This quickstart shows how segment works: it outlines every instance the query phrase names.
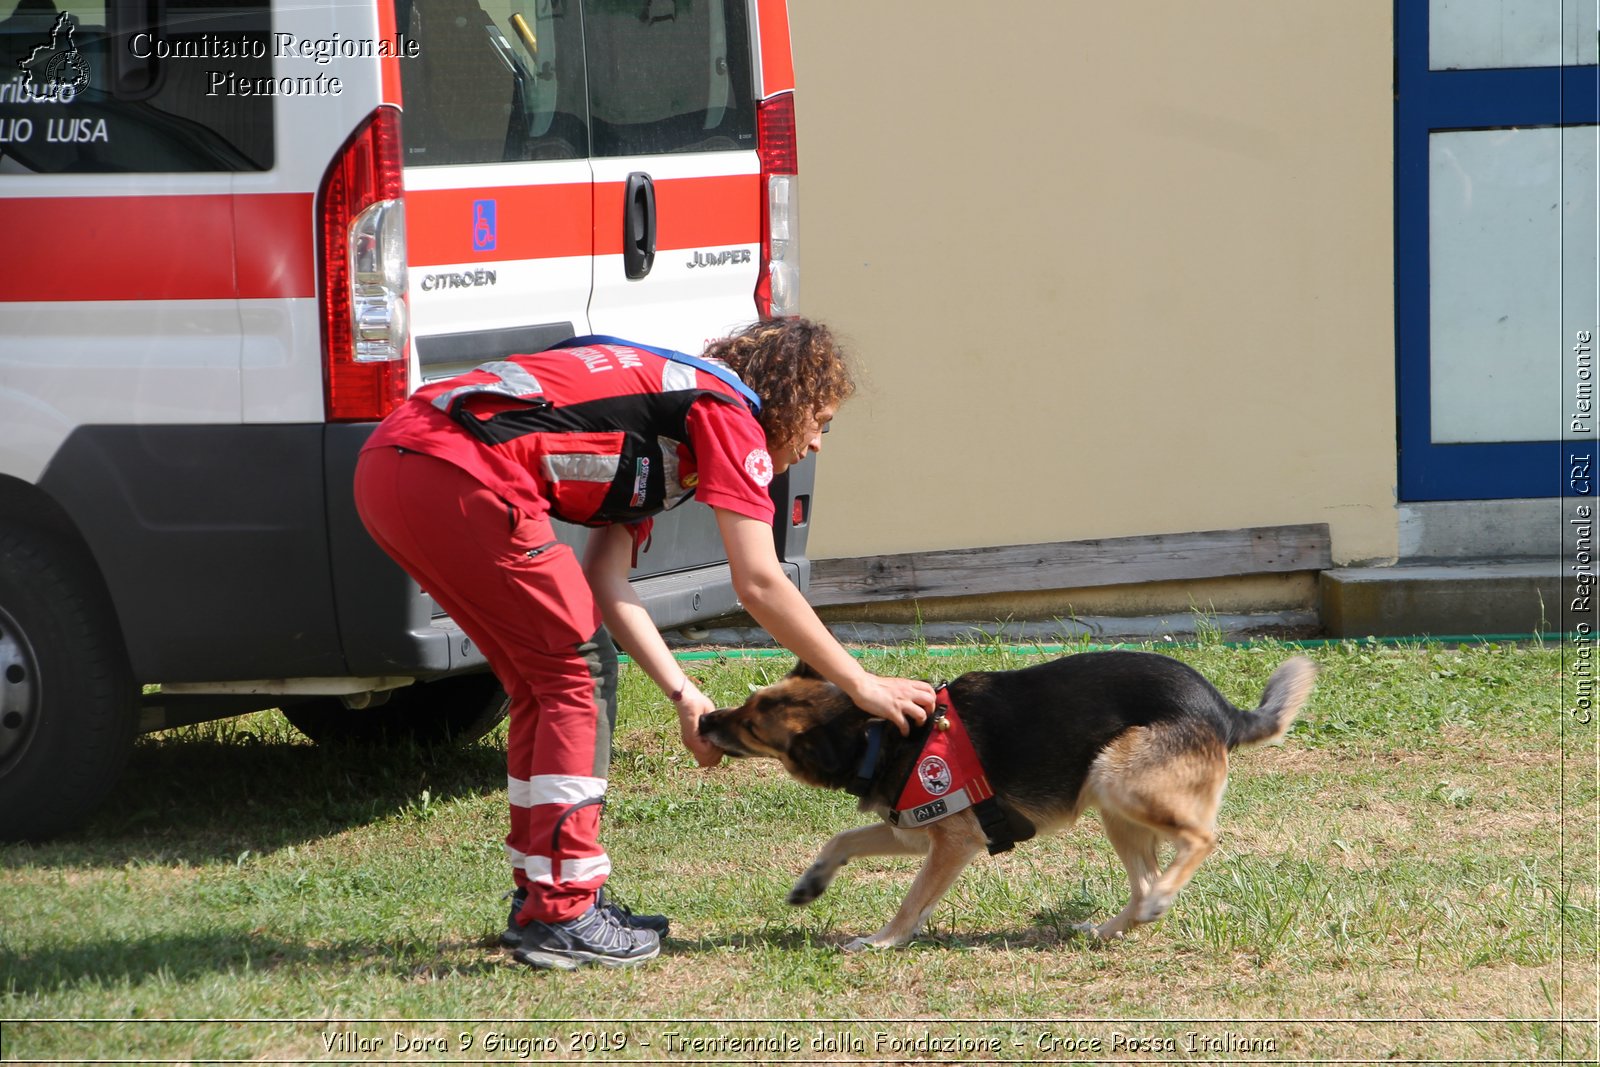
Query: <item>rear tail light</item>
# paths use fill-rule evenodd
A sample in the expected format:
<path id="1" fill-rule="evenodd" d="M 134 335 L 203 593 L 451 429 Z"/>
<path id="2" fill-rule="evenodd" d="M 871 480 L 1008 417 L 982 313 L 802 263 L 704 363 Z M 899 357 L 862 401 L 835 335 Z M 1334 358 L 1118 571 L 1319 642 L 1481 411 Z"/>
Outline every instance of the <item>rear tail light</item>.
<path id="1" fill-rule="evenodd" d="M 808 513 L 809 496 L 802 495 L 794 498 L 791 516 L 791 525 L 798 528 L 806 525 Z"/>
<path id="2" fill-rule="evenodd" d="M 349 140 L 329 168 L 319 189 L 318 206 L 321 234 L 319 265 L 325 372 L 326 418 L 333 422 L 379 421 L 406 398 L 409 381 L 409 326 L 400 119 L 397 108 L 381 106 Z"/>
<path id="3" fill-rule="evenodd" d="M 798 200 L 798 166 L 793 92 L 788 92 L 763 100 L 758 107 L 758 153 L 761 165 L 763 222 L 762 243 L 762 264 L 755 295 L 758 310 L 763 317 L 793 316 L 799 314 L 799 290 L 800 270 L 797 222 Z"/>

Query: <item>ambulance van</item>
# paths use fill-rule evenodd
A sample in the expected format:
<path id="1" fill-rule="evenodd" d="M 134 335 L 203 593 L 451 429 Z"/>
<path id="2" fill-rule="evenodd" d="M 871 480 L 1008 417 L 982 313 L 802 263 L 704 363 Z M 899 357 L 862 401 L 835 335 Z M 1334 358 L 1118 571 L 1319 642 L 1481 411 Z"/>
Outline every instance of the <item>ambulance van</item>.
<path id="1" fill-rule="evenodd" d="M 110 790 L 138 733 L 275 706 L 317 741 L 480 736 L 503 715 L 504 697 L 474 644 L 368 539 L 352 507 L 353 461 L 373 425 L 422 383 L 581 334 L 608 334 L 691 353 L 761 316 L 796 313 L 794 76 L 783 0 L 0 0 L 0 770 L 0 837 L 43 837 L 79 823 Z M 661 628 L 687 627 L 738 610 L 710 509 L 684 508 L 661 517 L 634 580 Z M 774 483 L 779 556 L 803 590 L 811 472 L 807 463 Z"/>

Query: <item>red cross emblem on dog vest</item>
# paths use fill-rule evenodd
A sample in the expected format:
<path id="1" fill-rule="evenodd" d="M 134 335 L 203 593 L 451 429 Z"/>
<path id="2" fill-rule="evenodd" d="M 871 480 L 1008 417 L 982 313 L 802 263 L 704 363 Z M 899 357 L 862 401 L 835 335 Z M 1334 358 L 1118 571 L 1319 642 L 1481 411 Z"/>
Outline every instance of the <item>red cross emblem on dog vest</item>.
<path id="1" fill-rule="evenodd" d="M 923 826 L 957 813 L 991 798 L 993 793 L 965 728 L 945 687 L 936 690 L 935 728 L 930 730 L 923 749 L 889 817 L 895 825 L 907 827 Z"/>

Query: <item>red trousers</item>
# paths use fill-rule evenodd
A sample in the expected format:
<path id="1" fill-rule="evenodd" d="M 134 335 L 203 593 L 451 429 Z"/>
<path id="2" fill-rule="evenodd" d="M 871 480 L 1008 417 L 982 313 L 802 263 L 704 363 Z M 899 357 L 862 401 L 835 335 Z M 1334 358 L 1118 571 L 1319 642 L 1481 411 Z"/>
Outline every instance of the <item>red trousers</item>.
<path id="1" fill-rule="evenodd" d="M 529 518 L 452 464 L 423 454 L 379 447 L 362 454 L 355 474 L 355 500 L 362 519 L 375 541 L 427 591 L 479 647 L 509 696 L 508 786 L 511 828 L 505 841 L 516 884 L 529 890 L 521 920 L 564 921 L 586 911 L 610 872 L 610 862 L 598 839 L 615 718 L 616 655 L 573 549 L 557 542 L 548 517 Z"/>

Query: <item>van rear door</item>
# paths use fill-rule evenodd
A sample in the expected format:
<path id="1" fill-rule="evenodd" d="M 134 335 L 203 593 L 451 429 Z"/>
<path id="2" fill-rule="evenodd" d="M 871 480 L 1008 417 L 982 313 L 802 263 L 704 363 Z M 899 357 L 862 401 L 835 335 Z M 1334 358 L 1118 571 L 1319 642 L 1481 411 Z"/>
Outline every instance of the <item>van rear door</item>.
<path id="1" fill-rule="evenodd" d="M 583 0 L 594 190 L 595 251 L 589 317 L 594 331 L 698 354 L 708 342 L 753 322 L 761 237 L 760 162 L 756 152 L 756 123 L 752 84 L 751 37 L 745 0 L 655 0 L 621 5 L 611 0 Z M 719 564 L 724 558 L 713 514 L 708 508 L 686 507 L 658 518 L 649 550 L 640 557 L 641 568 L 655 574 Z"/>
<path id="2" fill-rule="evenodd" d="M 400 31 L 415 42 L 415 55 L 400 61 L 403 88 L 405 172 L 414 343 L 424 381 L 449 376 L 508 354 L 539 350 L 567 337 L 588 332 L 587 308 L 592 284 L 592 179 L 589 165 L 582 22 L 575 4 L 536 0 L 401 0 L 396 5 Z"/>
<path id="3" fill-rule="evenodd" d="M 643 5 L 583 0 L 595 193 L 596 248 L 590 318 L 597 333 L 653 339 L 657 343 L 697 354 L 709 339 L 730 333 L 753 320 L 761 236 L 760 169 L 752 88 L 751 37 L 744 0 L 657 1 Z"/>

